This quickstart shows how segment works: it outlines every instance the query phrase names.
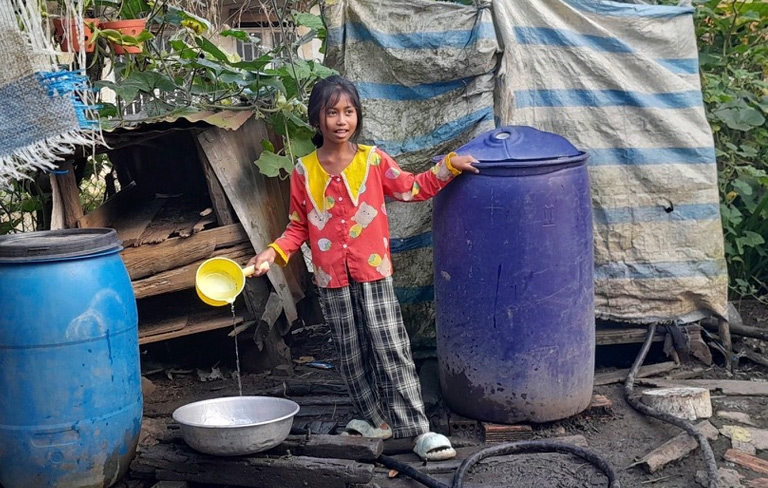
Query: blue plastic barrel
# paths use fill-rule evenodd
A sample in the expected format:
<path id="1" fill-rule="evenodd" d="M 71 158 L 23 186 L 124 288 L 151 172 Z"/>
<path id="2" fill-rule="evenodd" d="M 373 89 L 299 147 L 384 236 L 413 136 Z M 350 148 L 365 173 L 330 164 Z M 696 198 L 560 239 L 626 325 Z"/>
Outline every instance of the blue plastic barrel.
<path id="1" fill-rule="evenodd" d="M 124 475 L 134 454 L 140 430 L 143 405 L 141 387 L 136 304 L 128 274 L 120 256 L 121 244 L 113 229 L 84 229 L 27 233 L 0 237 L 0 483 L 6 488 L 101 488 L 111 486 Z"/>
<path id="2" fill-rule="evenodd" d="M 481 174 L 462 174 L 434 199 L 433 231 L 437 353 L 443 397 L 451 410 L 471 418 L 500 423 L 543 422 L 565 418 L 584 410 L 590 403 L 593 385 L 595 342 L 592 211 L 585 154 L 560 136 L 528 127 L 508 126 L 485 133 L 456 151 L 477 157 Z"/>

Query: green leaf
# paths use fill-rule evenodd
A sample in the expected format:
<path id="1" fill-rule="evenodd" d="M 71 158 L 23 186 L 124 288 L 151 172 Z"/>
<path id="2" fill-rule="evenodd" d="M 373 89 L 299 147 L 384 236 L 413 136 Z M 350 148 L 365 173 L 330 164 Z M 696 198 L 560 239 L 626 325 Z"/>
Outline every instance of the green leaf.
<path id="1" fill-rule="evenodd" d="M 254 163 L 259 169 L 262 174 L 271 177 L 276 177 L 280 176 L 282 170 L 289 174 L 292 170 L 293 166 L 291 159 L 286 156 L 275 154 L 274 152 L 265 150 Z"/>
<path id="2" fill-rule="evenodd" d="M 715 111 L 714 115 L 732 129 L 746 132 L 765 123 L 766 119 L 758 110 L 750 107 L 742 107 L 738 108 L 728 108 Z"/>
<path id="3" fill-rule="evenodd" d="M 265 151 L 274 152 L 275 150 L 273 143 L 267 139 L 262 139 L 261 144 L 262 147 Z"/>
<path id="4" fill-rule="evenodd" d="M 290 146 L 292 155 L 296 158 L 305 156 L 310 153 L 316 149 L 315 145 L 312 142 L 311 137 L 294 135 L 290 139 Z"/>
<path id="5" fill-rule="evenodd" d="M 223 61 L 228 64 L 228 58 L 227 54 L 223 52 L 220 48 L 207 39 L 203 37 L 196 37 L 195 40 L 196 44 L 205 52 L 209 54 L 219 61 Z"/>
<path id="6" fill-rule="evenodd" d="M 298 25 L 300 25 L 316 31 L 320 31 L 325 29 L 325 26 L 320 16 L 305 12 L 303 13 L 294 13 L 294 22 Z"/>
<path id="7" fill-rule="evenodd" d="M 257 43 L 261 42 L 261 39 L 245 31 L 237 29 L 228 29 L 220 32 L 219 35 L 223 37 L 233 37 L 243 42 L 248 43 Z"/>

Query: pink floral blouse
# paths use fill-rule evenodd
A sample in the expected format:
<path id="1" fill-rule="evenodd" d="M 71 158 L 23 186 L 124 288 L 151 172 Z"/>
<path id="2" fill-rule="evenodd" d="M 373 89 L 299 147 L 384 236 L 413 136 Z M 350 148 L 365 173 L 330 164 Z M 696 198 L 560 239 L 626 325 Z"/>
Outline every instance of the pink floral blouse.
<path id="1" fill-rule="evenodd" d="M 389 228 L 384 196 L 404 202 L 426 200 L 434 196 L 460 172 L 451 166 L 450 159 L 454 154 L 450 154 L 430 169 L 417 175 L 402 170 L 390 156 L 373 146 L 359 145 L 357 154 L 348 167 L 339 175 L 330 175 L 320 165 L 316 151 L 298 160 L 291 177 L 291 187 L 289 223 L 284 233 L 271 246 L 277 253 L 276 263 L 284 266 L 290 257 L 305 241 L 309 241 L 316 280 L 320 287 L 337 288 L 348 286 L 350 277 L 357 282 L 370 282 L 390 276 L 393 272 L 389 246 Z"/>

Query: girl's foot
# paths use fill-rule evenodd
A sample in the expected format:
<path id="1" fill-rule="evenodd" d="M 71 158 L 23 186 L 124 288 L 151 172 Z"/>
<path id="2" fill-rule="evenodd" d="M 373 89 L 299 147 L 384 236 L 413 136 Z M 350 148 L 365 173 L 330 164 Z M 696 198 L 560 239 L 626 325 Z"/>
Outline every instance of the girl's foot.
<path id="1" fill-rule="evenodd" d="M 414 440 L 414 446 L 413 450 L 423 461 L 440 461 L 450 459 L 456 456 L 456 452 L 453 448 L 448 438 L 441 434 L 433 432 L 428 432 L 417 436 Z"/>
<path id="2" fill-rule="evenodd" d="M 391 438 L 393 434 L 391 429 L 385 422 L 378 427 L 375 427 L 365 420 L 354 419 L 348 423 L 340 435 L 353 436 L 358 436 L 381 439 L 384 440 Z"/>

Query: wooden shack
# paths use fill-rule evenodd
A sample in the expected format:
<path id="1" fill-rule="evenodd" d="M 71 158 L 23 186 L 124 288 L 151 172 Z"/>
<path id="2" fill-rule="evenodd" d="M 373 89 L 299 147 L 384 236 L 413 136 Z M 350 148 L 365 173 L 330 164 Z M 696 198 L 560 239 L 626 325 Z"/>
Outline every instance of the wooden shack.
<path id="1" fill-rule="evenodd" d="M 95 210 L 85 214 L 80 206 L 74 171 L 51 175 L 53 191 L 53 228 L 72 228 L 110 227 L 116 229 L 124 247 L 122 255 L 132 282 L 139 312 L 139 341 L 145 344 L 216 329 L 231 328 L 230 335 L 251 336 L 264 355 L 263 368 L 290 361 L 290 353 L 281 338 L 300 317 L 297 308 L 308 286 L 308 274 L 302 259 L 295 259 L 287 268 L 273 267 L 266 277 L 247 280 L 246 288 L 234 305 L 234 312 L 228 307 L 210 307 L 197 298 L 194 274 L 201 263 L 212 256 L 225 256 L 242 264 L 279 235 L 287 222 L 289 188 L 287 180 L 264 177 L 254 163 L 262 149 L 261 140 L 273 138 L 263 121 L 255 119 L 250 111 L 199 113 L 105 133 L 105 146 L 96 149 L 108 153 L 114 168 L 107 185 L 120 188 Z M 61 168 L 73 168 L 72 161 L 66 161 Z M 84 148 L 81 157 L 90 149 Z"/>

